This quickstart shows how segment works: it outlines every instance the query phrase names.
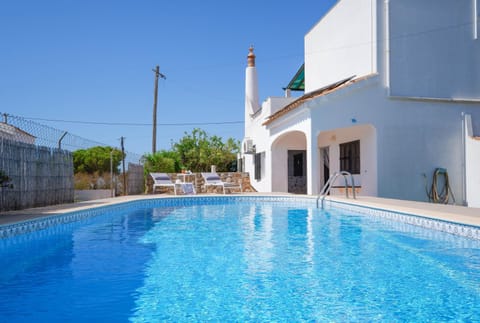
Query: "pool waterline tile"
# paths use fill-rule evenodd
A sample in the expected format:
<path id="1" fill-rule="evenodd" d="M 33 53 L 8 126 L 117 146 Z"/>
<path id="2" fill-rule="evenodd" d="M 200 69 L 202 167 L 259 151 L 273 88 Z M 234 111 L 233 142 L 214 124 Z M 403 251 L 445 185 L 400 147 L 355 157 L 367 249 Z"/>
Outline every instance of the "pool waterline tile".
<path id="1" fill-rule="evenodd" d="M 386 209 L 367 206 L 363 206 L 337 201 L 328 201 L 326 206 L 336 208 L 361 214 L 371 216 L 383 218 L 397 222 L 403 223 L 433 230 L 440 231 L 471 239 L 480 240 L 480 227 L 438 219 L 431 218 L 421 215 L 388 210 Z"/>
<path id="2" fill-rule="evenodd" d="M 86 219 L 102 214 L 122 210 L 144 208 L 201 205 L 208 204 L 209 205 L 244 202 L 267 202 L 295 204 L 308 207 L 316 207 L 317 198 L 313 196 L 272 195 L 266 196 L 250 196 L 246 195 L 220 196 L 200 196 L 178 197 L 147 198 L 121 202 L 116 204 L 104 205 L 91 208 L 37 218 L 15 223 L 0 225 L 0 239 L 14 236 Z M 358 214 L 383 218 L 393 221 L 444 232 L 471 239 L 480 240 L 480 227 L 472 225 L 458 223 L 446 220 L 430 218 L 427 216 L 397 211 L 334 200 L 325 200 L 326 209 L 333 208 L 354 212 Z"/>

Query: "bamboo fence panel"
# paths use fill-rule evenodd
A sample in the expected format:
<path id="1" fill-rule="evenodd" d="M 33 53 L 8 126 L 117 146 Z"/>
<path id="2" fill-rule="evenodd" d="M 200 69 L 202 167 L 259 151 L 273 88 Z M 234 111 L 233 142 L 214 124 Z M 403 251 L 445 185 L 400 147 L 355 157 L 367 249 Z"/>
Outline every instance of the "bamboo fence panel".
<path id="1" fill-rule="evenodd" d="M 33 145 L 10 140 L 4 138 L 0 138 L 0 168 L 6 175 L 10 177 L 13 188 L 5 187 L 0 188 L 0 211 L 17 210 L 35 207 L 74 202 L 73 160 L 71 152 L 64 150 Z"/>

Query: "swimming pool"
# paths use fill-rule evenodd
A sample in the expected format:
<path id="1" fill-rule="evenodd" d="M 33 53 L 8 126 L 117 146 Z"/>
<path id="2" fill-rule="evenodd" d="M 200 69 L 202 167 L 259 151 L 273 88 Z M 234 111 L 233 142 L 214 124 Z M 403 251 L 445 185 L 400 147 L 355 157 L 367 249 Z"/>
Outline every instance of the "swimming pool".
<path id="1" fill-rule="evenodd" d="M 480 321 L 480 241 L 425 228 L 379 216 L 364 215 L 343 209 L 331 208 L 323 211 L 315 208 L 315 200 L 256 198 L 217 197 L 213 198 L 172 198 L 128 203 L 124 205 L 66 215 L 62 225 L 36 223 L 33 231 L 0 239 L 0 321 L 10 322 L 29 321 L 82 321 L 90 320 L 106 322 L 207 321 L 416 321 Z M 19 232 L 32 230 L 23 228 Z"/>

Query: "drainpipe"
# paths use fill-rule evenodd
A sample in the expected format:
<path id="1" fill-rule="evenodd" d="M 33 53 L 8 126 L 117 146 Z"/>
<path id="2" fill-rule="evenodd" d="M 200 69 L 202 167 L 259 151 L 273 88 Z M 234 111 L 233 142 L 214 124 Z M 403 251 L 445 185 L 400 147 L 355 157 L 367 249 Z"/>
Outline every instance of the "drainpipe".
<path id="1" fill-rule="evenodd" d="M 473 0 L 473 37 L 476 41 L 478 38 L 478 16 L 480 15 L 478 12 L 478 0 Z"/>
<path id="2" fill-rule="evenodd" d="M 462 157 L 462 177 L 461 175 L 462 183 L 462 203 L 464 206 L 468 206 L 468 202 L 466 196 L 466 189 L 467 191 L 466 184 L 466 142 L 467 128 L 466 130 L 467 117 L 464 112 L 461 113 L 462 119 L 462 146 L 463 150 Z"/>
<path id="3" fill-rule="evenodd" d="M 389 22 L 389 0 L 384 0 L 384 34 L 383 36 L 385 44 L 384 61 L 385 86 L 387 87 L 387 94 L 390 98 L 391 93 L 390 86 L 390 45 Z"/>

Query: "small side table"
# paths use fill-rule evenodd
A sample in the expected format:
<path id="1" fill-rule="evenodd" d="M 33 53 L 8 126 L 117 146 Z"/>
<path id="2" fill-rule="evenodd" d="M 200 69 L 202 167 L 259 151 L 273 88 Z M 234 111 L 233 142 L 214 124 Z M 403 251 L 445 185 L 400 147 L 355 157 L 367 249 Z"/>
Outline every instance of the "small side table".
<path id="1" fill-rule="evenodd" d="M 190 174 L 184 173 L 178 173 L 177 176 L 177 178 L 181 180 L 182 183 L 186 183 L 189 178 L 189 177 L 193 177 L 194 181 L 195 179 L 195 174 L 191 173 Z"/>
<path id="2" fill-rule="evenodd" d="M 195 185 L 196 178 L 195 174 L 191 173 L 178 173 L 177 176 L 177 180 L 176 185 L 181 186 L 182 190 L 185 195 L 190 194 L 196 194 Z M 189 177 L 193 177 L 193 181 L 188 181 Z"/>

